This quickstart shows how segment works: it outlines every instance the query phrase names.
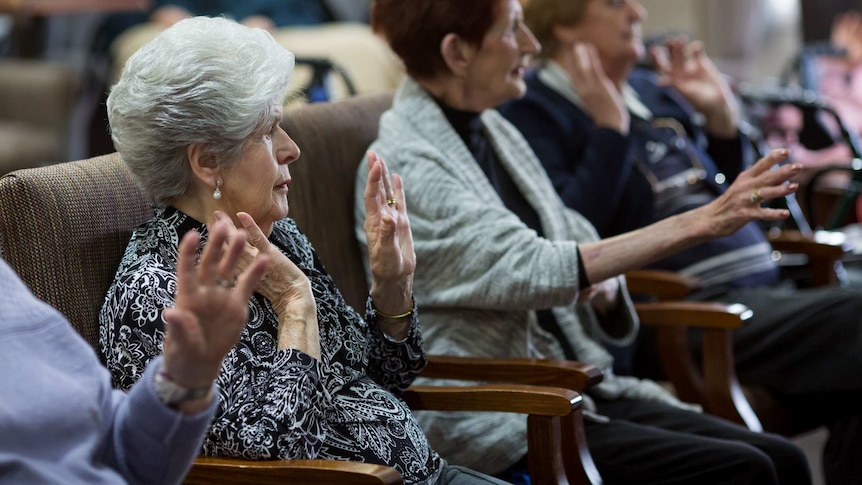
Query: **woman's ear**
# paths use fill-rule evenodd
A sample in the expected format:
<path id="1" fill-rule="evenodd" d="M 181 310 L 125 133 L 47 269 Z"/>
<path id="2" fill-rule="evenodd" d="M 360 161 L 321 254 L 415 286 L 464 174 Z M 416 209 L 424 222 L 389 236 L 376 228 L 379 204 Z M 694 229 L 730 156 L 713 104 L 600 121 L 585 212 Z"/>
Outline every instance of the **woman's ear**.
<path id="1" fill-rule="evenodd" d="M 447 66 L 454 75 L 459 78 L 464 78 L 475 53 L 475 48 L 457 35 L 453 33 L 449 33 L 442 39 L 440 48 L 442 57 Z"/>
<path id="2" fill-rule="evenodd" d="M 187 150 L 187 157 L 192 171 L 195 177 L 208 186 L 215 187 L 217 178 L 220 176 L 220 167 L 215 157 L 207 148 L 203 143 L 194 143 L 189 146 Z"/>

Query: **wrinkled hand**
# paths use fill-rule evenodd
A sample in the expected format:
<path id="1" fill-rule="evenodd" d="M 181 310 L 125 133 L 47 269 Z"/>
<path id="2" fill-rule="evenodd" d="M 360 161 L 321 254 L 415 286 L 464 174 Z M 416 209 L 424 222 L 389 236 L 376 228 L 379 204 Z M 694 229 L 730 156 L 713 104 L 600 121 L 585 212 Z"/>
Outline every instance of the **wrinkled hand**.
<path id="1" fill-rule="evenodd" d="M 283 253 L 271 244 L 268 239 L 250 215 L 244 212 L 238 212 L 237 218 L 248 236 L 248 243 L 244 247 L 238 265 L 240 269 L 250 264 L 262 255 L 266 255 L 271 262 L 257 290 L 270 301 L 277 313 L 281 314 L 287 307 L 299 301 L 308 303 L 309 299 L 313 302 L 309 280 L 303 272 Z M 217 210 L 213 215 L 216 221 L 225 223 L 231 232 L 239 232 L 231 218 L 223 212 Z"/>
<path id="2" fill-rule="evenodd" d="M 762 207 L 761 202 L 788 195 L 798 189 L 798 183 L 785 183 L 792 177 L 798 174 L 803 167 L 799 164 L 787 164 L 772 168 L 787 158 L 790 152 L 786 149 L 775 150 L 741 173 L 725 193 L 710 203 L 689 212 L 693 214 L 702 211 L 711 227 L 711 233 L 716 237 L 728 236 L 752 220 L 779 220 L 787 218 L 789 214 L 788 210 Z"/>
<path id="3" fill-rule="evenodd" d="M 592 284 L 587 288 L 580 291 L 578 300 L 581 302 L 589 302 L 599 315 L 606 315 L 617 306 L 619 293 L 619 283 L 618 278 L 614 277 Z"/>
<path id="4" fill-rule="evenodd" d="M 402 178 L 397 174 L 390 177 L 386 164 L 376 153 L 369 151 L 367 155 L 369 171 L 364 197 L 366 215 L 364 227 L 368 244 L 368 254 L 372 276 L 371 297 L 377 310 L 390 314 L 400 314 L 409 310 L 412 304 L 412 285 L 416 262 L 411 231 L 407 213 Z"/>
<path id="5" fill-rule="evenodd" d="M 290 348 L 301 350 L 316 358 L 320 358 L 319 330 L 316 311 L 316 303 L 308 277 L 283 253 L 269 242 L 267 237 L 248 213 L 240 212 L 235 216 L 248 234 L 248 241 L 240 257 L 239 266 L 251 264 L 261 257 L 266 257 L 271 262 L 259 286 L 258 292 L 267 298 L 278 316 L 278 332 L 277 341 L 279 350 Z M 221 221 L 237 232 L 232 219 L 222 212 L 216 211 L 214 215 L 216 221 Z"/>
<path id="6" fill-rule="evenodd" d="M 673 38 L 666 41 L 664 46 L 652 46 L 649 51 L 659 75 L 661 85 L 669 85 L 681 93 L 697 111 L 701 112 L 706 118 L 706 130 L 714 135 L 726 138 L 733 138 L 737 136 L 739 123 L 739 107 L 725 78 L 705 53 L 702 42 L 688 42 L 681 38 Z"/>
<path id="7" fill-rule="evenodd" d="M 620 132 L 624 135 L 628 134 L 630 123 L 630 117 L 619 90 L 605 73 L 597 49 L 591 44 L 577 43 L 574 48 L 563 53 L 562 64 L 564 68 L 568 73 L 574 89 L 580 98 L 586 110 L 597 126 L 612 128 Z"/>
<path id="8" fill-rule="evenodd" d="M 832 27 L 831 34 L 831 43 L 835 46 L 847 50 L 847 61 L 850 66 L 854 66 L 862 62 L 862 14 L 855 11 L 849 11 L 835 17 Z"/>
<path id="9" fill-rule="evenodd" d="M 264 274 L 269 261 L 268 256 L 258 258 L 241 271 L 237 271 L 238 262 L 248 236 L 242 231 L 232 233 L 224 223 L 215 223 L 210 229 L 209 238 L 196 268 L 195 259 L 200 236 L 194 231 L 185 234 L 179 246 L 179 258 L 177 266 L 177 288 L 175 306 L 164 310 L 163 317 L 168 326 L 164 344 L 162 370 L 167 373 L 174 382 L 187 388 L 201 388 L 211 385 L 219 373 L 224 356 L 236 344 L 248 318 L 248 301 Z M 236 274 L 235 286 L 224 285 Z"/>

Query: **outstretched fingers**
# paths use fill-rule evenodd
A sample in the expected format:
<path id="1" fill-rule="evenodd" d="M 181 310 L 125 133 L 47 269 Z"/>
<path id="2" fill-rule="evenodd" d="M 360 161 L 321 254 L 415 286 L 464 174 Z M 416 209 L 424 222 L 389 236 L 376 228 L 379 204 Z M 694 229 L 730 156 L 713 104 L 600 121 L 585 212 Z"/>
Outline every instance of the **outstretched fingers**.
<path id="1" fill-rule="evenodd" d="M 752 177 L 757 177 L 771 170 L 776 165 L 786 160 L 790 154 L 790 150 L 785 148 L 773 150 L 750 167 L 748 171 Z M 788 166 L 794 166 L 792 164 Z"/>
<path id="2" fill-rule="evenodd" d="M 392 177 L 392 184 L 394 193 L 394 197 L 396 200 L 396 208 L 400 214 L 406 214 L 406 199 L 404 189 L 403 180 L 399 174 L 394 174 Z"/>
<path id="3" fill-rule="evenodd" d="M 210 281 L 216 277 L 217 271 L 217 267 L 210 268 L 210 272 L 205 272 L 202 266 L 199 274 L 195 262 L 197 249 L 200 241 L 200 236 L 197 231 L 193 230 L 186 233 L 179 244 L 178 253 L 178 260 L 176 269 L 177 277 L 178 291 L 183 292 L 195 287 L 198 283 L 198 277 L 202 281 Z"/>
<path id="4" fill-rule="evenodd" d="M 245 212 L 238 212 L 237 217 L 248 235 L 248 240 L 249 244 L 263 252 L 268 251 L 270 243 L 267 237 L 254 220 L 252 216 Z"/>
<path id="5" fill-rule="evenodd" d="M 786 160 L 790 153 L 789 149 L 778 149 L 771 152 L 756 163 L 749 169 L 753 182 L 753 189 L 749 197 L 751 202 L 758 205 L 762 202 L 786 196 L 795 192 L 800 184 L 788 181 L 799 173 L 803 167 L 799 164 L 786 164 L 775 167 L 776 165 Z M 763 220 L 780 220 L 789 216 L 789 211 L 782 209 L 776 209 L 765 207 L 760 207 L 759 218 Z"/>
<path id="6" fill-rule="evenodd" d="M 384 181 L 385 177 L 385 171 L 379 158 L 375 152 L 369 150 L 366 155 L 368 166 L 368 177 L 366 183 L 364 198 L 367 214 L 376 214 L 386 203 L 386 186 Z"/>

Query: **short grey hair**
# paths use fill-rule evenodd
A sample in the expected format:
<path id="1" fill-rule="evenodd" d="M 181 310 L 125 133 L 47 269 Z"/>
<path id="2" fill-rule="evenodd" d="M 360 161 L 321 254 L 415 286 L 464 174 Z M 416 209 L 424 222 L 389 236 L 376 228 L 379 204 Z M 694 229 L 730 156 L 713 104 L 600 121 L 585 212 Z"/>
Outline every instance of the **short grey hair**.
<path id="1" fill-rule="evenodd" d="M 183 194 L 189 186 L 192 174 L 187 155 L 189 146 L 200 143 L 206 155 L 213 156 L 219 165 L 231 165 L 240 158 L 246 138 L 272 123 L 273 110 L 284 102 L 288 83 L 294 68 L 294 55 L 278 44 L 267 31 L 249 28 L 224 18 L 194 17 L 180 22 L 164 31 L 129 58 L 118 83 L 112 88 L 107 101 L 108 116 L 114 145 L 150 201 L 157 206 L 164 206 Z"/>

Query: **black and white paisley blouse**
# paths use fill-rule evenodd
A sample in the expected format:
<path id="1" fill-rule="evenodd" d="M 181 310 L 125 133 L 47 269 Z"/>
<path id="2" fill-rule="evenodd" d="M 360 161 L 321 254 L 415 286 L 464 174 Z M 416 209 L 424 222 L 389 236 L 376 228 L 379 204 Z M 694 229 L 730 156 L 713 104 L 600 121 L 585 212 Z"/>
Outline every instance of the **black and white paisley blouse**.
<path id="1" fill-rule="evenodd" d="M 337 459 L 383 464 L 395 467 L 408 483 L 434 483 L 443 464 L 438 454 L 431 449 L 423 432 L 406 405 L 397 396 L 412 383 L 427 361 L 415 311 L 408 337 L 402 342 L 393 341 L 378 328 L 368 302 L 365 319 L 349 307 L 318 259 L 306 238 L 289 218 L 275 224 L 270 238 L 310 279 L 317 306 L 321 352 L 320 361 L 297 349 L 277 350 L 277 316 L 268 299 L 256 293 L 249 304 L 250 318 L 237 345 L 227 354 L 217 381 L 220 400 L 211 430 L 203 443 L 205 455 L 240 457 L 251 459 Z M 100 350 L 116 387 L 127 389 L 141 376 L 148 361 L 160 354 L 165 333 L 161 310 L 173 304 L 176 287 L 175 269 L 179 241 L 188 230 L 198 229 L 203 245 L 207 237 L 206 226 L 174 208 L 156 209 L 155 217 L 134 231 L 100 314 Z"/>

